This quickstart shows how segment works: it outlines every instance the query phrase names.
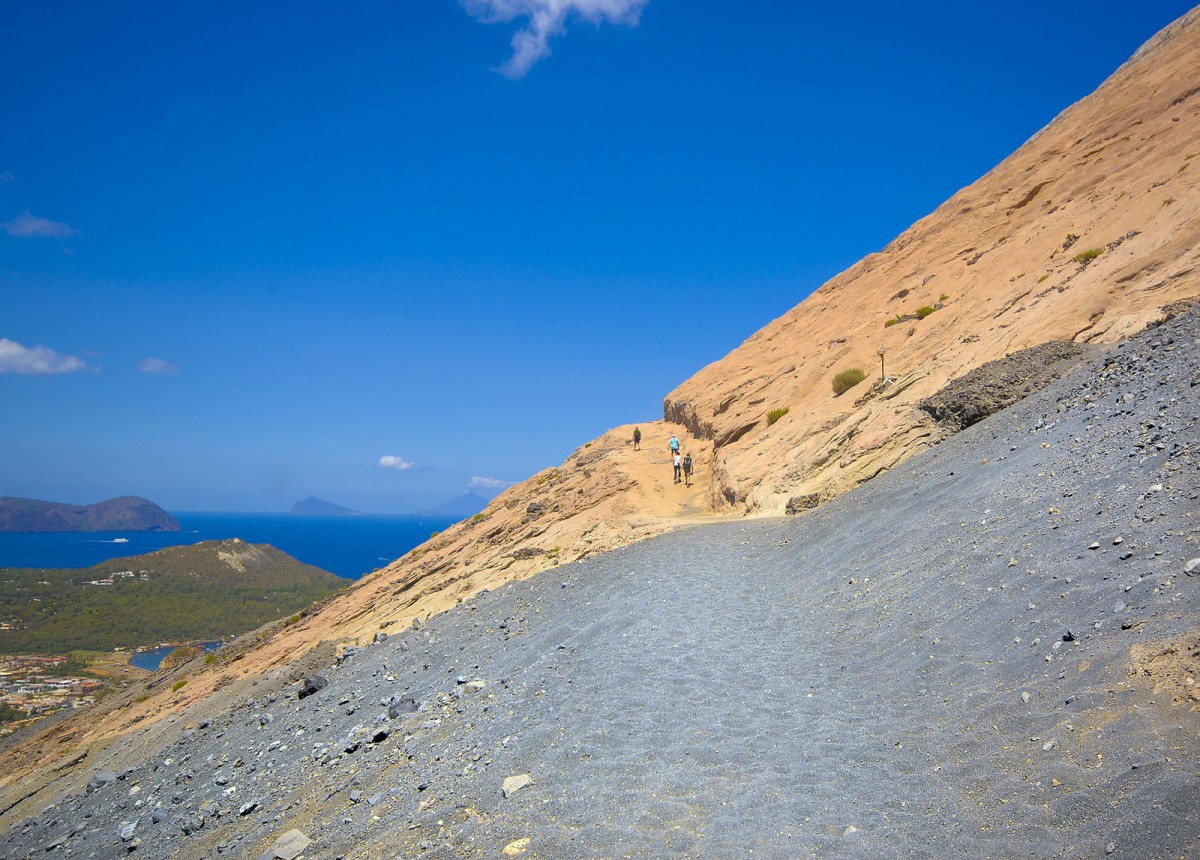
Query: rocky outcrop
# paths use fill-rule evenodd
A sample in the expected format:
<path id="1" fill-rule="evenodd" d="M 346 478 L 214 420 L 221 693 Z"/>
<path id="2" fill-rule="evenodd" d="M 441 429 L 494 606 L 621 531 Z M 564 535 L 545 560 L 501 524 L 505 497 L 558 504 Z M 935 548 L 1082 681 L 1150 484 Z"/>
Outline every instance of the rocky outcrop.
<path id="1" fill-rule="evenodd" d="M 831 280 L 801 304 L 677 387 L 664 400 L 664 415 L 715 445 L 713 505 L 744 511 L 783 513 L 791 497 L 814 492 L 832 496 L 872 477 L 941 437 L 920 403 L 969 370 L 1023 349 L 1054 341 L 1081 344 L 1112 343 L 1163 317 L 1175 303 L 1200 297 L 1200 101 L 1190 71 L 1200 67 L 1200 9 L 1156 36 L 1092 95 L 1068 109 L 1012 156 L 877 252 Z M 856 367 L 880 383 L 862 398 L 863 383 L 838 398 L 830 387 L 834 375 Z M 787 406 L 791 411 L 772 425 L 767 412 Z"/>
<path id="2" fill-rule="evenodd" d="M 952 432 L 956 432 L 975 423 L 1039 390 L 1082 362 L 1083 358 L 1095 352 L 1084 345 L 1053 341 L 1022 350 L 1004 358 L 989 362 L 953 380 L 940 391 L 918 403 L 919 407 Z"/>

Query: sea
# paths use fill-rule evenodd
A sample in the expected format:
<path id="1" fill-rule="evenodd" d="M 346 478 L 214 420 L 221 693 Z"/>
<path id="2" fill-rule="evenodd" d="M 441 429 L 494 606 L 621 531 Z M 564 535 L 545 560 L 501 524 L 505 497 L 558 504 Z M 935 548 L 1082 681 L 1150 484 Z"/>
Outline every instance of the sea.
<path id="1" fill-rule="evenodd" d="M 143 554 L 171 546 L 191 544 L 207 540 L 239 538 L 251 544 L 267 543 L 306 563 L 354 580 L 390 563 L 457 520 L 443 517 L 364 515 L 332 517 L 317 517 L 275 513 L 238 513 L 172 512 L 183 528 L 177 532 L 94 532 L 0 533 L 0 568 L 84 568 L 113 558 Z"/>
<path id="2" fill-rule="evenodd" d="M 132 654 L 128 662 L 132 665 L 154 673 L 159 668 L 163 659 L 178 646 L 172 645 L 157 648 L 139 651 Z M 213 651 L 220 647 L 223 643 L 216 641 L 199 643 L 205 652 Z"/>

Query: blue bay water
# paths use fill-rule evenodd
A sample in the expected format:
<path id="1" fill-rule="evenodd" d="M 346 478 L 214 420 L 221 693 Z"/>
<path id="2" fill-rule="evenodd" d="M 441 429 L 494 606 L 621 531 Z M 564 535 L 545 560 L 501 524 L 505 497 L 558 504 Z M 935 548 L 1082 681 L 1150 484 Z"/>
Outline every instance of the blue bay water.
<path id="1" fill-rule="evenodd" d="M 162 661 L 173 650 L 178 646 L 171 645 L 137 652 L 130 657 L 129 664 L 151 672 L 157 671 Z M 213 651 L 221 646 L 222 642 L 205 642 L 201 644 L 205 652 Z"/>
<path id="2" fill-rule="evenodd" d="M 306 563 L 354 580 L 395 560 L 456 520 L 452 518 L 369 515 L 338 517 L 308 517 L 277 513 L 225 513 L 175 512 L 183 530 L 178 532 L 110 532 L 0 533 L 0 567 L 74 568 L 87 567 L 112 558 L 143 554 L 167 547 L 236 537 L 251 543 L 268 543 Z"/>

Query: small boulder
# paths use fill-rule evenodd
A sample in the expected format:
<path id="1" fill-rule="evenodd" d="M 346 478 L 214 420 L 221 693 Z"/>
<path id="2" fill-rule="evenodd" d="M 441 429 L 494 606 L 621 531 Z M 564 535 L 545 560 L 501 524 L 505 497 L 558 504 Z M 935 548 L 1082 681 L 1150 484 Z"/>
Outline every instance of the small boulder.
<path id="1" fill-rule="evenodd" d="M 313 841 L 298 829 L 292 829 L 280 836 L 268 849 L 267 856 L 276 860 L 294 860 L 307 850 Z"/>
<path id="2" fill-rule="evenodd" d="M 820 503 L 820 493 L 810 493 L 808 494 L 796 495 L 789 498 L 785 507 L 785 513 L 788 515 L 794 515 L 817 507 Z"/>
<path id="3" fill-rule="evenodd" d="M 388 714 L 389 718 L 395 719 L 403 714 L 416 712 L 418 708 L 416 701 L 412 698 L 404 698 L 392 702 L 388 708 Z"/>
<path id="4" fill-rule="evenodd" d="M 302 686 L 298 693 L 298 698 L 303 699 L 316 693 L 325 688 L 328 684 L 327 679 L 320 675 L 315 675 L 304 678 Z"/>
<path id="5" fill-rule="evenodd" d="M 531 776 L 527 773 L 507 777 L 502 784 L 502 792 L 505 798 L 509 798 L 518 791 L 532 783 Z"/>

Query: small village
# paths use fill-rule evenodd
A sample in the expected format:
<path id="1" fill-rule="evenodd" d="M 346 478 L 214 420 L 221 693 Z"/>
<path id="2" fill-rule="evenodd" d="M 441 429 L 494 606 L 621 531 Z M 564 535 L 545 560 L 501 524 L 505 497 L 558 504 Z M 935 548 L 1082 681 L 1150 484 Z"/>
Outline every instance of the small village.
<path id="1" fill-rule="evenodd" d="M 9 734 L 26 724 L 63 710 L 79 708 L 93 703 L 97 694 L 111 686 L 109 682 L 95 678 L 63 673 L 71 659 L 64 655 L 28 655 L 0 657 L 0 711 L 6 718 L 0 725 L 0 737 Z"/>

